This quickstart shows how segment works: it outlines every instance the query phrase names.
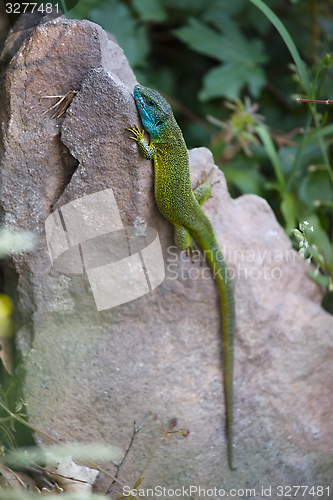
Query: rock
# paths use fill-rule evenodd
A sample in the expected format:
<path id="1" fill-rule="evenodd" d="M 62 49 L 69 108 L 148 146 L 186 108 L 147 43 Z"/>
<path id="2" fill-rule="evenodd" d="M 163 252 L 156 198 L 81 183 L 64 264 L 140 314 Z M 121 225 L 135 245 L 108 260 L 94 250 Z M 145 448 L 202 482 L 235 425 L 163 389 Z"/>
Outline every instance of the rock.
<path id="1" fill-rule="evenodd" d="M 2 30 L 8 32 L 7 36 L 2 37 L 4 43 L 5 43 L 4 47 L 1 46 L 0 69 L 2 74 L 11 58 L 13 57 L 24 41 L 30 37 L 37 26 L 39 26 L 59 16 L 54 13 L 46 14 L 37 11 L 33 13 L 27 13 L 20 16 L 12 27 L 6 13 L 1 13 L 2 26 L 0 23 L 0 34 Z M 5 7 L 3 3 L 3 7 Z M 1 5 L 0 9 L 2 9 Z"/>
<path id="2" fill-rule="evenodd" d="M 61 18 L 37 27 L 11 60 L 2 82 L 3 136 L 1 154 L 1 201 L 5 224 L 31 230 L 40 238 L 35 251 L 11 259 L 18 286 L 14 295 L 17 305 L 18 343 L 25 372 L 24 391 L 31 423 L 63 442 L 108 443 L 125 451 L 131 439 L 134 419 L 138 425 L 150 409 L 160 416 L 156 423 L 149 418 L 135 440 L 119 475 L 124 485 L 134 486 L 162 435 L 155 430 L 167 428 L 169 420 L 177 417 L 178 427 L 191 430 L 186 440 L 177 434 L 161 442 L 144 472 L 141 488 L 161 486 L 168 489 L 196 487 L 238 490 L 238 498 L 252 495 L 246 489 L 255 488 L 256 498 L 266 498 L 261 488 L 273 487 L 271 497 L 277 496 L 277 485 L 330 485 L 330 452 L 333 430 L 330 414 L 333 373 L 330 352 L 333 348 L 332 317 L 320 308 L 321 290 L 306 276 L 306 267 L 295 252 L 266 201 L 251 194 L 232 200 L 228 193 L 224 177 L 214 164 L 211 153 L 202 147 L 189 152 L 193 184 L 215 168 L 213 197 L 204 204 L 234 275 L 236 303 L 234 459 L 237 471 L 227 469 L 219 301 L 217 290 L 206 265 L 193 264 L 173 246 L 172 227 L 159 213 L 153 198 L 152 164 L 141 158 L 126 127 L 140 124 L 131 92 L 135 79 L 122 53 L 97 26 L 89 22 L 67 21 Z M 96 221 L 104 217 L 93 195 L 113 196 L 120 213 L 119 226 L 145 232 L 143 220 L 158 233 L 166 264 L 166 276 L 162 284 L 136 299 L 109 309 L 97 310 L 87 273 L 68 274 L 52 267 L 47 248 L 44 221 L 49 220 L 54 235 L 62 235 L 70 214 L 92 199 L 96 205 L 85 205 L 69 239 L 63 242 L 59 255 L 75 247 L 74 234 L 84 219 L 86 231 L 99 229 L 104 224 L 90 219 L 96 208 Z M 49 104 L 39 98 L 46 95 L 61 95 L 70 90 L 79 90 L 64 118 L 56 121 L 43 113 Z M 104 493 L 111 481 L 101 474 L 98 489 Z M 111 474 L 115 474 L 115 465 L 103 465 Z M 199 491 L 191 490 L 192 498 L 199 498 Z M 223 495 L 206 492 L 206 497 Z"/>
<path id="3" fill-rule="evenodd" d="M 55 481 L 64 492 L 80 495 L 81 494 L 90 494 L 92 491 L 92 487 L 99 473 L 96 469 L 79 466 L 73 461 L 71 456 L 62 459 L 61 461 L 56 457 L 49 453 L 47 456 L 47 468 L 49 477 Z"/>
<path id="4" fill-rule="evenodd" d="M 60 140 L 60 128 L 62 120 L 58 122 L 51 118 L 52 113 L 46 110 L 58 100 L 44 97 L 64 95 L 68 90 L 79 90 L 84 79 L 91 69 L 105 64 L 106 69 L 115 68 L 115 79 L 121 71 L 124 83 L 131 87 L 135 84 L 135 79 L 120 48 L 107 38 L 106 33 L 98 26 L 87 21 L 69 21 L 62 18 L 58 18 L 45 24 L 41 24 L 24 39 L 22 47 L 11 60 L 2 79 L 1 94 L 1 107 L 2 137 L 1 154 L 4 171 L 1 176 L 1 202 L 4 212 L 3 222 L 8 225 L 22 227 L 36 231 L 43 238 L 45 220 L 76 169 L 77 163 Z M 32 296 L 40 289 L 40 281 L 45 272 L 45 263 L 49 269 L 49 258 L 46 253 L 43 261 L 38 254 L 39 250 L 45 252 L 45 239 L 30 257 L 34 262 L 34 270 L 19 270 L 20 282 L 27 280 L 29 301 L 26 296 L 18 314 L 23 315 L 19 322 L 29 325 L 35 306 Z M 21 268 L 24 258 L 17 261 L 17 269 Z M 31 290 L 30 281 L 35 282 Z M 8 45 L 13 46 L 11 37 Z M 7 45 L 2 53 L 7 53 Z M 55 59 L 60 62 L 55 67 Z M 37 15 L 36 23 L 40 21 Z"/>

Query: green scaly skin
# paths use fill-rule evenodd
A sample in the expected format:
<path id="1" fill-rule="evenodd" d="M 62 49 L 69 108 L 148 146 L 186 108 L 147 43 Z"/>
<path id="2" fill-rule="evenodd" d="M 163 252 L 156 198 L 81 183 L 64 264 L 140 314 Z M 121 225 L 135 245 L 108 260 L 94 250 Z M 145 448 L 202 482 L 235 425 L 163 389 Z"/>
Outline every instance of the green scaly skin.
<path id="1" fill-rule="evenodd" d="M 155 183 L 155 197 L 160 213 L 174 225 L 175 231 L 175 243 L 182 250 L 192 250 L 195 246 L 194 239 L 198 242 L 211 268 L 218 285 L 221 299 L 225 397 L 226 405 L 226 416 L 228 444 L 228 457 L 229 467 L 233 470 L 233 360 L 234 356 L 233 349 L 235 322 L 234 297 L 232 284 L 228 271 L 228 267 L 218 243 L 210 220 L 202 210 L 200 205 L 211 196 L 211 188 L 213 184 L 208 180 L 193 191 L 191 183 L 188 152 L 182 133 L 173 115 L 170 105 L 157 91 L 138 85 L 134 88 L 134 96 L 143 124 L 151 139 L 150 145 L 145 140 L 143 134 L 137 126 L 129 129 L 133 134 L 131 138 L 137 142 L 140 151 L 145 158 L 154 161 Z"/>

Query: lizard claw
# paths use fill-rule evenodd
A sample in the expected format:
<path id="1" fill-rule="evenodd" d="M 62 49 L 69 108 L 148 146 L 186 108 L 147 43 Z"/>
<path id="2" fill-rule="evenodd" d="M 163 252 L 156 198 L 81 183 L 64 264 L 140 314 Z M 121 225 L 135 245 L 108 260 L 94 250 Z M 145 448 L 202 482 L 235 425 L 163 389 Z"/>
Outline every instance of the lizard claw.
<path id="1" fill-rule="evenodd" d="M 186 256 L 189 257 L 190 255 L 192 263 L 200 262 L 200 265 L 202 265 L 202 261 L 200 252 L 196 244 L 194 242 L 185 250 L 186 252 Z"/>
<path id="2" fill-rule="evenodd" d="M 216 168 L 213 168 L 207 180 L 208 183 L 210 183 L 211 187 L 216 184 L 221 182 L 219 181 L 221 180 L 216 181 L 212 183 L 211 180 L 211 179 L 213 176 L 215 169 Z M 206 177 L 206 174 L 205 175 Z"/>
<path id="3" fill-rule="evenodd" d="M 200 186 L 201 185 L 206 183 L 208 184 L 212 187 L 214 185 L 221 182 L 219 181 L 221 180 L 214 181 L 216 182 L 211 182 L 211 180 L 213 176 L 215 170 L 214 167 L 208 177 L 207 176 L 206 172 L 204 172 L 204 177 L 203 181 L 198 181 Z"/>
<path id="4" fill-rule="evenodd" d="M 129 127 L 126 129 L 135 135 L 130 137 L 130 139 L 132 139 L 138 142 L 139 141 L 143 138 L 144 134 L 144 130 L 141 131 L 137 125 Z"/>
<path id="5" fill-rule="evenodd" d="M 210 184 L 211 187 L 216 184 L 220 182 L 220 180 L 217 181 L 213 183 L 212 184 L 211 179 L 214 173 L 215 170 L 214 167 L 208 177 L 206 172 L 204 172 L 204 176 L 203 181 L 199 180 L 198 182 L 199 186 L 206 183 L 209 184 Z"/>
<path id="6" fill-rule="evenodd" d="M 205 171 L 204 174 L 204 178 L 202 182 L 199 178 L 198 183 L 200 185 L 201 185 L 205 183 L 206 181 L 207 175 Z"/>

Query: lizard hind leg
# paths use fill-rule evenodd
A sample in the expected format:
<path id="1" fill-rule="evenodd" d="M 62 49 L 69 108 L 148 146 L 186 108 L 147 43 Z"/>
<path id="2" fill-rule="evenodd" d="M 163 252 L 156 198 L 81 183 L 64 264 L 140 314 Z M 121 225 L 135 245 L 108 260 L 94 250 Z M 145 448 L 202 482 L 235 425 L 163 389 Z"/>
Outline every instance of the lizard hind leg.
<path id="1" fill-rule="evenodd" d="M 204 178 L 203 182 L 199 182 L 199 186 L 195 189 L 193 191 L 195 197 L 200 206 L 201 205 L 207 200 L 207 199 L 211 197 L 211 194 L 212 186 L 221 181 L 217 181 L 213 183 L 212 184 L 211 179 L 214 173 L 215 169 L 214 168 L 207 179 L 206 171 L 204 174 Z"/>
<path id="2" fill-rule="evenodd" d="M 178 226 L 174 225 L 174 240 L 177 247 L 181 250 L 185 250 L 188 257 L 191 253 L 192 262 L 201 261 L 200 251 L 195 242 L 195 241 L 186 227 L 182 226 Z"/>

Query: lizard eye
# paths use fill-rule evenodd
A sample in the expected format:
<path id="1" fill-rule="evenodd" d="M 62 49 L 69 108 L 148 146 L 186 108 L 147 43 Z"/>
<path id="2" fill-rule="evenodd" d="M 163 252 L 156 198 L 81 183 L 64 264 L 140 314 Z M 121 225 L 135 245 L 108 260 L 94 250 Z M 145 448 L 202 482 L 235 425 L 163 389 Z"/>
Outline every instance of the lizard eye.
<path id="1" fill-rule="evenodd" d="M 154 106 L 154 102 L 150 100 L 146 100 L 146 104 L 149 106 Z"/>
<path id="2" fill-rule="evenodd" d="M 157 127 L 158 126 L 163 124 L 163 121 L 159 120 L 160 121 L 156 122 Z"/>

